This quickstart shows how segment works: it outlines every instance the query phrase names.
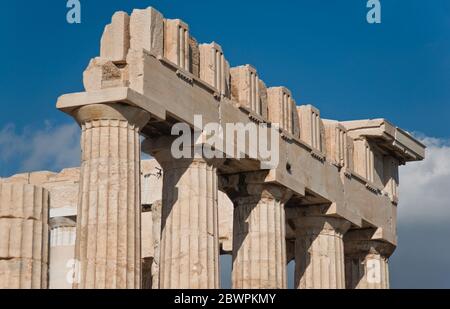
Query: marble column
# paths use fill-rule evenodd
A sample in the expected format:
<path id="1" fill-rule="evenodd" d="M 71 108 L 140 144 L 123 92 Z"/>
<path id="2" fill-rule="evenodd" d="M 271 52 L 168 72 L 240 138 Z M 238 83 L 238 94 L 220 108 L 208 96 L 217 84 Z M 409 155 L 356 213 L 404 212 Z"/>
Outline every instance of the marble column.
<path id="1" fill-rule="evenodd" d="M 283 187 L 271 184 L 265 184 L 262 173 L 245 175 L 245 186 L 241 181 L 239 192 L 230 197 L 235 207 L 234 214 L 233 239 L 233 258 L 232 285 L 234 289 L 287 289 L 286 260 L 286 242 L 285 211 L 284 206 L 291 196 L 291 192 Z"/>
<path id="2" fill-rule="evenodd" d="M 72 114 L 82 127 L 82 136 L 81 140 L 82 152 L 80 191 L 77 224 L 76 258 L 79 263 L 79 282 L 74 283 L 74 288 L 87 289 L 136 289 L 141 287 L 141 279 L 140 216 L 141 212 L 140 195 L 140 141 L 139 130 L 150 120 L 150 115 L 137 107 L 118 103 L 114 104 L 92 105 L 83 106 Z"/>
<path id="3" fill-rule="evenodd" d="M 284 205 L 293 196 L 291 191 L 277 184 L 266 182 L 267 172 L 252 172 L 225 176 L 221 176 L 221 189 L 225 191 L 233 203 L 234 207 L 233 234 L 233 255 L 232 288 L 237 289 L 287 289 L 286 262 L 286 219 Z"/>
<path id="4" fill-rule="evenodd" d="M 344 246 L 343 239 L 344 234 L 352 225 L 347 221 L 340 218 L 321 216 L 303 216 L 296 219 L 296 233 L 295 258 L 296 262 L 295 281 L 295 286 L 299 289 L 345 289 L 345 284 Z"/>
<path id="5" fill-rule="evenodd" d="M 164 149 L 152 153 L 163 169 L 163 189 L 161 223 L 161 237 L 159 267 L 159 288 L 164 289 L 216 289 L 220 288 L 218 213 L 218 182 L 217 169 L 215 164 L 202 158 L 188 159 L 174 159 L 170 152 L 170 145 Z"/>
<path id="6" fill-rule="evenodd" d="M 48 285 L 48 217 L 49 213 L 48 206 L 48 193 L 45 189 L 31 185 L 25 184 L 13 183 L 13 184 L 0 184 L 0 234 L 2 238 L 0 242 L 0 289 L 46 289 Z"/>
<path id="7" fill-rule="evenodd" d="M 49 289 L 72 289 L 76 274 L 75 271 L 75 252 L 76 230 L 76 222 L 69 218 L 59 217 L 50 219 L 50 250 L 49 273 Z"/>
<path id="8" fill-rule="evenodd" d="M 353 230 L 347 233 L 344 238 L 345 248 L 345 257 L 346 289 L 389 289 L 389 270 L 388 261 L 395 249 L 394 245 L 378 240 L 371 240 L 374 233 L 374 229 L 366 229 L 364 230 Z"/>

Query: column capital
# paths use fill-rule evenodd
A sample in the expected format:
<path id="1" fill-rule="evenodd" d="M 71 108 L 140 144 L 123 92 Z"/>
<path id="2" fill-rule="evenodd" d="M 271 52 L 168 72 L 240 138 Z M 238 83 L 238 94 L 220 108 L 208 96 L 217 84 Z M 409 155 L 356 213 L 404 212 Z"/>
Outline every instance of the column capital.
<path id="1" fill-rule="evenodd" d="M 138 107 L 133 106 L 121 103 L 115 103 L 111 104 L 95 104 L 82 106 L 72 112 L 72 117 L 81 125 L 94 121 L 99 121 L 106 120 L 127 121 L 128 123 L 141 129 L 147 124 L 151 117 L 149 113 Z"/>
<path id="2" fill-rule="evenodd" d="M 50 218 L 49 223 L 49 225 L 50 229 L 65 228 L 69 228 L 76 227 L 76 221 L 66 217 L 53 217 L 55 218 Z"/>
<path id="3" fill-rule="evenodd" d="M 297 235 L 307 235 L 330 234 L 337 234 L 344 235 L 348 230 L 351 226 L 350 222 L 342 218 L 335 217 L 321 216 L 303 216 L 305 217 L 300 217 L 295 220 L 296 226 L 296 231 Z"/>
<path id="4" fill-rule="evenodd" d="M 373 239 L 376 229 L 370 229 L 353 230 L 349 231 L 344 237 L 344 240 L 346 255 L 351 256 L 367 256 L 368 254 L 379 255 L 384 258 L 388 258 L 395 252 L 396 246 L 392 244 L 379 240 Z"/>
<path id="5" fill-rule="evenodd" d="M 262 171 L 258 172 L 253 172 L 222 176 L 220 180 L 220 184 L 222 188 L 228 195 L 235 204 L 235 206 L 239 206 L 239 202 L 245 200 L 254 199 L 256 203 L 264 199 L 272 199 L 277 200 L 284 204 L 292 197 L 293 192 L 289 189 L 275 183 L 266 181 L 268 171 Z M 245 204 L 248 204 L 248 201 L 244 201 Z"/>
<path id="6" fill-rule="evenodd" d="M 328 232 L 333 233 L 345 234 L 351 227 L 351 222 L 343 218 L 327 215 L 330 205 L 325 204 L 321 205 L 304 206 L 294 209 L 293 215 L 290 219 L 295 225 L 296 233 L 318 234 L 321 233 L 323 234 Z"/>
<path id="7" fill-rule="evenodd" d="M 346 233 L 351 227 L 351 223 L 347 220 L 343 218 L 326 215 L 329 205 L 319 205 L 307 206 L 301 207 L 296 209 L 296 216 L 291 220 L 294 222 L 297 234 L 321 234 L 330 233 L 332 234 L 337 233 L 342 235 Z"/>
<path id="8" fill-rule="evenodd" d="M 172 152 L 172 146 L 174 141 L 180 137 L 176 136 L 165 136 L 158 138 L 146 138 L 142 144 L 142 151 L 154 157 L 163 169 L 192 168 L 195 164 L 206 163 L 215 168 L 220 168 L 224 164 L 226 160 L 221 158 L 214 158 L 210 159 L 202 156 L 203 152 L 203 145 L 193 145 L 191 148 L 191 158 L 174 158 Z"/>

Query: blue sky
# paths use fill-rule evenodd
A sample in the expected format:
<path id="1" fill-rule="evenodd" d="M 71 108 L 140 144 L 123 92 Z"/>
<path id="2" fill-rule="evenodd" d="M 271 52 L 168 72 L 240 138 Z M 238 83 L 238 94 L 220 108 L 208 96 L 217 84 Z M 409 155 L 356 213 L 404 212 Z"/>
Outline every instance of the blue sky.
<path id="1" fill-rule="evenodd" d="M 447 122 L 450 111 L 450 41 L 449 0 L 396 0 L 382 1 L 382 25 L 369 25 L 366 21 L 366 1 L 362 0 L 244 1 L 202 1 L 165 0 L 157 1 L 131 0 L 82 0 L 82 25 L 69 25 L 66 21 L 66 0 L 42 0 L 38 1 L 0 1 L 2 46 L 0 56 L 3 60 L 1 102 L 8 106 L 8 113 L 0 113 L 0 124 L 13 121 L 19 126 L 47 119 L 58 123 L 68 120 L 54 108 L 57 96 L 63 93 L 82 90 L 81 77 L 89 59 L 98 55 L 99 41 L 103 28 L 117 9 L 126 11 L 151 5 L 156 7 L 168 17 L 180 17 L 190 24 L 193 35 L 201 42 L 217 41 L 223 46 L 227 57 L 233 65 L 249 63 L 257 67 L 262 78 L 270 85 L 286 85 L 292 90 L 299 104 L 310 103 L 320 108 L 324 117 L 346 120 L 365 118 L 386 117 L 403 128 L 436 137 L 450 137 L 450 129 Z"/>
<path id="2" fill-rule="evenodd" d="M 40 169 L 55 170 L 74 163 L 78 157 L 78 131 L 72 120 L 55 109 L 56 98 L 63 93 L 82 91 L 82 73 L 91 58 L 99 55 L 99 41 L 104 28 L 115 11 L 154 6 L 169 18 L 180 18 L 189 23 L 193 35 L 201 42 L 216 41 L 223 46 L 227 58 L 233 66 L 249 63 L 257 68 L 262 79 L 270 86 L 284 85 L 291 89 L 298 104 L 312 104 L 320 108 L 323 117 L 341 120 L 348 120 L 383 117 L 403 128 L 437 140 L 436 152 L 447 149 L 450 138 L 450 0 L 382 0 L 382 25 L 369 25 L 366 21 L 366 0 L 287 0 L 267 1 L 245 0 L 209 1 L 163 0 L 157 1 L 135 0 L 82 0 L 82 25 L 71 25 L 66 22 L 66 0 L 0 1 L 0 21 L 2 72 L 0 76 L 0 100 L 2 108 L 0 117 L 0 178 L 25 170 Z M 412 286 L 417 281 L 412 280 L 404 265 L 412 265 L 421 259 L 417 252 L 404 250 L 397 254 L 410 262 L 406 263 L 395 262 L 398 269 L 405 268 L 400 274 L 394 270 L 394 285 L 398 287 Z M 449 287 L 448 262 L 439 261 L 440 268 L 433 272 L 424 271 L 420 276 L 428 276 L 428 286 Z M 424 231 L 450 236 L 449 229 L 439 232 L 429 227 L 436 221 L 426 221 Z M 400 230 L 401 236 L 416 223 L 413 219 Z M 412 251 L 415 239 L 405 237 L 404 243 L 409 243 Z M 434 166 L 432 161 L 427 161 L 424 166 Z M 53 157 L 49 154 L 59 151 L 60 155 Z M 427 255 L 427 262 L 435 261 Z"/>

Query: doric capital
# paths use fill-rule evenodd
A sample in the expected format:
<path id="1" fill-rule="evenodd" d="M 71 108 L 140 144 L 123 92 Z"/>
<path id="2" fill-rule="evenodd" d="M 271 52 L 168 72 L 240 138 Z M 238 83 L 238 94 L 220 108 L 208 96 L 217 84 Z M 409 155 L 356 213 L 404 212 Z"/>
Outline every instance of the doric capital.
<path id="1" fill-rule="evenodd" d="M 222 176 L 220 182 L 222 188 L 235 203 L 235 205 L 239 203 L 240 200 L 245 199 L 254 199 L 255 201 L 259 201 L 263 199 L 271 199 L 280 201 L 282 203 L 286 203 L 292 196 L 292 191 L 275 183 L 269 182 L 266 181 L 268 171 L 263 171 L 259 172 L 253 172 Z"/>
<path id="2" fill-rule="evenodd" d="M 53 218 L 50 218 L 49 222 L 49 226 L 51 230 L 61 228 L 75 228 L 77 224 L 76 221 L 66 217 L 57 217 Z"/>
<path id="3" fill-rule="evenodd" d="M 323 234 L 338 235 L 342 236 L 351 228 L 351 223 L 346 219 L 339 217 L 326 215 L 330 205 L 323 204 L 323 205 L 304 206 L 296 208 L 294 212 L 292 212 L 290 220 L 295 224 L 295 228 L 297 235 L 309 235 L 316 234 L 314 235 Z"/>
<path id="4" fill-rule="evenodd" d="M 345 250 L 347 256 L 366 256 L 371 254 L 383 256 L 381 257 L 385 258 L 389 258 L 394 252 L 396 248 L 394 245 L 380 240 L 372 239 L 377 229 L 363 229 L 359 230 L 352 230 L 347 233 L 344 238 Z"/>
<path id="5" fill-rule="evenodd" d="M 185 158 L 174 158 L 174 154 L 172 152 L 172 148 L 174 141 L 179 137 L 175 136 L 165 136 L 153 139 L 151 138 L 146 138 L 142 144 L 142 151 L 154 157 L 163 169 L 186 168 L 191 167 L 197 163 L 205 163 L 219 169 L 225 161 L 225 159 L 219 158 L 214 158 L 210 159 L 203 156 L 203 145 L 200 144 L 196 145 L 194 143 L 189 152 L 188 150 L 189 156 Z"/>
<path id="6" fill-rule="evenodd" d="M 342 218 L 326 216 L 302 216 L 295 219 L 296 226 L 296 235 L 323 235 L 325 234 L 342 236 L 346 233 L 351 226 L 350 222 Z"/>
<path id="7" fill-rule="evenodd" d="M 141 129 L 145 126 L 150 119 L 150 114 L 140 108 L 133 106 L 125 104 L 119 103 L 113 104 L 95 104 L 83 106 L 75 110 L 72 115 L 80 125 L 93 121 L 110 120 L 125 121 L 132 125 L 137 127 Z"/>

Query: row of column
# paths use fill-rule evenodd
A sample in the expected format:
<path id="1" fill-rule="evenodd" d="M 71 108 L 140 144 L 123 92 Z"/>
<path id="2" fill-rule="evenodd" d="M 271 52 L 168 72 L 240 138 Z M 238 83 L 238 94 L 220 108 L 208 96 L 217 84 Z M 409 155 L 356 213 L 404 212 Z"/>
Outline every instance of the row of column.
<path id="1" fill-rule="evenodd" d="M 72 113 L 82 128 L 82 159 L 75 253 L 76 268 L 72 273 L 75 288 L 137 289 L 141 287 L 141 247 L 140 156 L 141 150 L 140 131 L 150 119 L 150 115 L 139 108 L 121 104 L 85 105 Z M 159 287 L 163 289 L 215 289 L 220 288 L 218 214 L 218 168 L 222 162 L 209 160 L 196 156 L 192 159 L 173 159 L 170 150 L 170 139 L 163 143 L 147 142 L 148 150 L 159 162 L 164 169 Z M 304 214 L 295 219 L 296 233 L 295 253 L 296 263 L 296 287 L 301 289 L 330 288 L 388 288 L 388 274 L 387 259 L 394 248 L 384 243 L 371 240 L 371 230 L 348 232 L 351 224 L 344 219 L 323 216 L 320 207 L 304 208 Z M 237 181 L 226 189 L 234 204 L 233 259 L 232 287 L 240 289 L 284 289 L 287 285 L 286 273 L 285 206 L 292 194 L 288 189 L 265 182 L 265 173 L 258 172 L 229 177 Z M 9 287 L 45 288 L 48 268 L 48 194 L 45 190 L 25 185 L 1 185 L 0 190 L 0 232 L 10 238 L 0 244 L 0 284 L 5 283 Z M 70 228 L 73 236 L 73 226 L 65 221 L 60 224 L 62 229 L 51 230 L 55 244 L 75 241 L 64 229 Z"/>
<path id="2" fill-rule="evenodd" d="M 77 224 L 76 259 L 79 263 L 79 280 L 73 286 L 77 288 L 141 288 L 140 223 L 140 131 L 150 119 L 150 115 L 138 108 L 120 104 L 83 106 L 72 114 L 82 127 L 82 157 L 80 199 Z M 217 170 L 221 162 L 209 161 L 197 156 L 193 159 L 173 159 L 167 143 L 159 144 L 151 141 L 146 143 L 146 152 L 151 153 L 159 162 L 164 169 L 161 231 L 160 276 L 159 287 L 163 289 L 216 289 L 220 287 L 218 224 L 218 179 Z M 241 175 L 229 194 L 235 205 L 234 226 L 233 270 L 232 279 L 234 288 L 282 289 L 287 287 L 286 273 L 285 204 L 291 197 L 291 192 L 285 188 L 265 183 L 263 173 Z M 346 258 L 343 237 L 351 225 L 343 219 L 322 216 L 314 214 L 307 214 L 296 221 L 296 284 L 298 288 L 342 288 L 346 287 L 345 272 L 352 275 L 347 287 L 369 286 L 358 282 L 371 280 L 365 277 L 369 258 L 378 260 L 382 269 L 387 269 L 387 258 L 373 245 L 367 253 L 366 247 L 352 246 L 351 255 Z M 387 273 L 380 276 L 382 282 L 381 287 L 386 287 Z"/>

